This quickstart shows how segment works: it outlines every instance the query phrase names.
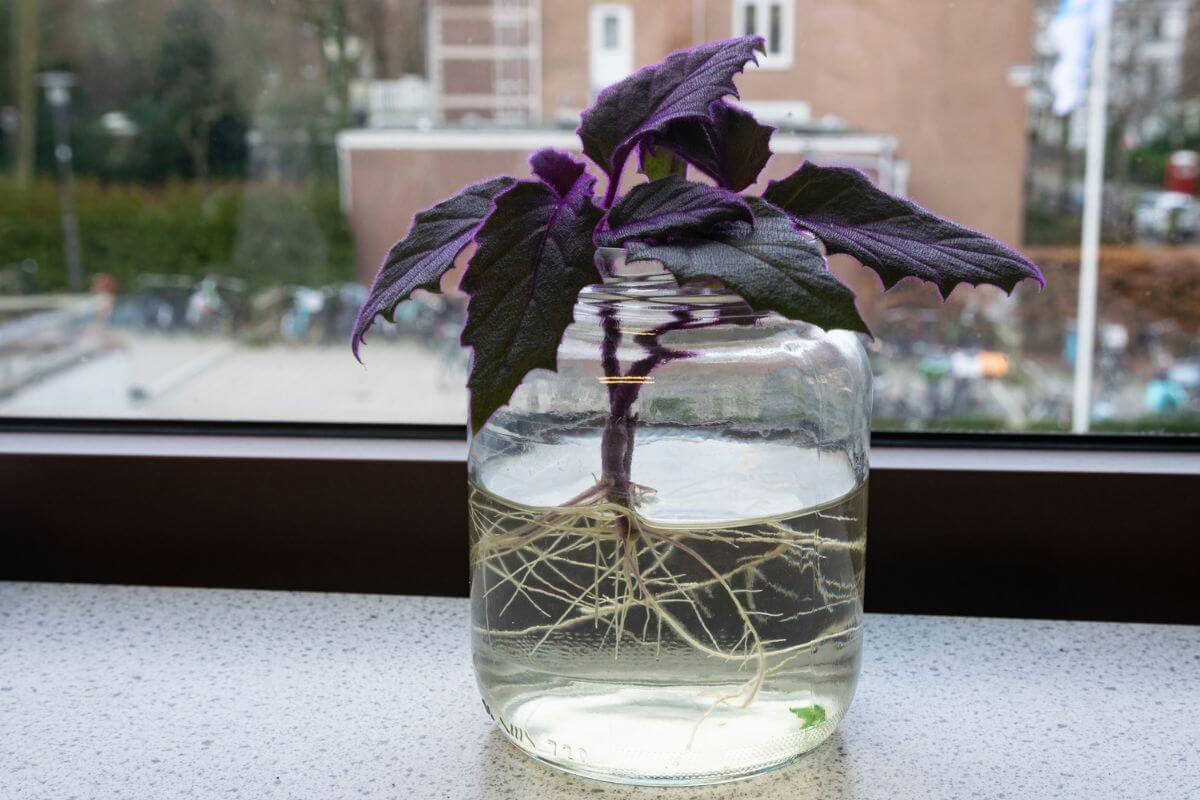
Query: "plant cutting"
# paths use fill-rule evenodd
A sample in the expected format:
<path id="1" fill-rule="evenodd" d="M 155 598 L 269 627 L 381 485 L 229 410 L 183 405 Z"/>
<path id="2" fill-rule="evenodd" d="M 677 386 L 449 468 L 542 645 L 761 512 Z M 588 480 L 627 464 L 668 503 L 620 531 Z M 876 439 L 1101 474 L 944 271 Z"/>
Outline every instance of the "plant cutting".
<path id="1" fill-rule="evenodd" d="M 857 169 L 810 164 L 750 195 L 770 157 L 772 129 L 735 104 L 735 76 L 762 51 L 762 39 L 743 36 L 677 52 L 600 92 L 577 129 L 587 162 L 567 152 L 543 148 L 530 156 L 531 176 L 484 180 L 417 214 L 407 234 L 388 253 L 356 323 L 352 343 L 356 357 L 369 327 L 418 289 L 435 291 L 463 249 L 475 244 L 459 286 L 469 297 L 461 343 L 473 350 L 469 379 L 472 612 L 475 665 L 486 708 L 513 742 L 541 760 L 593 777 L 647 783 L 703 783 L 745 776 L 783 764 L 829 737 L 850 704 L 860 662 L 870 374 L 860 339 L 870 335 L 851 290 L 828 269 L 826 254 L 846 253 L 878 274 L 886 289 L 909 277 L 928 281 L 946 298 L 959 283 L 995 285 L 1009 292 L 1023 279 L 1043 280 L 1035 265 L 1005 245 L 880 190 Z M 620 192 L 632 161 L 644 178 Z"/>

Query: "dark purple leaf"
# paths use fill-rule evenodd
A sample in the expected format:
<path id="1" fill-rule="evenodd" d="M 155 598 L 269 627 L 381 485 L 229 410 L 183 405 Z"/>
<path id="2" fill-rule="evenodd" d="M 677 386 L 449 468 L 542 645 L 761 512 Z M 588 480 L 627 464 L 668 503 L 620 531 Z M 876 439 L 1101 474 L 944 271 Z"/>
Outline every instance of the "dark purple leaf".
<path id="1" fill-rule="evenodd" d="M 623 166 L 633 147 L 646 135 L 660 132 L 673 121 L 683 119 L 708 119 L 712 102 L 728 95 L 738 96 L 732 79 L 750 61 L 757 61 L 755 52 L 763 49 L 762 37 L 739 37 L 710 43 L 673 53 L 660 63 L 644 68 L 600 92 L 592 106 L 583 113 L 578 131 L 586 154 L 609 175 L 610 185 L 604 205 L 611 205 Z"/>
<path id="2" fill-rule="evenodd" d="M 494 197 L 515 183 L 515 179 L 503 176 L 468 186 L 456 195 L 415 215 L 407 235 L 389 250 L 355 322 L 351 342 L 354 355 L 361 361 L 359 350 L 366 333 L 377 316 L 382 315 L 390 321 L 397 305 L 419 287 L 437 292 L 440 279 L 452 265 L 459 252 L 469 243 L 491 209 Z"/>
<path id="3" fill-rule="evenodd" d="M 755 311 L 775 311 L 791 319 L 805 321 L 827 330 L 837 328 L 870 333 L 855 306 L 854 294 L 829 270 L 817 242 L 797 229 L 784 213 L 758 198 L 748 198 L 755 217 L 754 225 L 740 222 L 723 223 L 704 233 L 695 233 L 689 238 L 662 244 L 631 242 L 627 244 L 627 261 L 658 260 L 681 282 L 714 278 L 744 298 Z"/>
<path id="4" fill-rule="evenodd" d="M 653 147 L 671 151 L 712 178 L 722 187 L 737 192 L 754 184 L 772 154 L 769 145 L 775 127 L 758 123 L 750 113 L 723 100 L 719 100 L 711 105 L 711 119 L 684 119 L 673 122 L 653 138 Z"/>
<path id="5" fill-rule="evenodd" d="M 886 290 L 908 276 L 934 283 L 944 299 L 959 283 L 996 285 L 1009 293 L 1022 279 L 1031 278 L 1044 287 L 1043 275 L 1033 262 L 997 240 L 944 219 L 906 199 L 893 196 L 877 188 L 864 173 L 849 167 L 822 167 L 807 162 L 786 179 L 770 182 L 763 196 L 823 240 L 830 253 L 846 253 L 880 274 Z"/>
<path id="6" fill-rule="evenodd" d="M 636 186 L 615 204 L 595 233 L 597 245 L 615 247 L 630 239 L 661 238 L 669 236 L 685 236 L 693 232 L 701 232 L 718 223 L 739 220 L 752 223 L 753 219 L 747 200 L 731 192 L 703 184 L 691 183 L 680 177 L 673 175 Z"/>
<path id="7" fill-rule="evenodd" d="M 557 194 L 564 196 L 573 189 L 586 168 L 584 163 L 575 159 L 567 153 L 549 148 L 544 148 L 533 153 L 529 160 L 532 172 L 554 189 Z"/>
<path id="8" fill-rule="evenodd" d="M 583 287 L 601 280 L 594 262 L 592 234 L 602 215 L 591 199 L 595 178 L 583 172 L 570 189 L 561 195 L 542 181 L 520 181 L 496 198 L 494 210 L 476 236 L 478 247 L 468 266 L 460 287 L 470 295 L 462 343 L 475 349 L 469 378 L 471 427 L 477 432 L 492 414 L 508 401 L 526 374 L 536 368 L 555 369 L 557 349 L 564 331 L 572 321 L 576 295 Z"/>

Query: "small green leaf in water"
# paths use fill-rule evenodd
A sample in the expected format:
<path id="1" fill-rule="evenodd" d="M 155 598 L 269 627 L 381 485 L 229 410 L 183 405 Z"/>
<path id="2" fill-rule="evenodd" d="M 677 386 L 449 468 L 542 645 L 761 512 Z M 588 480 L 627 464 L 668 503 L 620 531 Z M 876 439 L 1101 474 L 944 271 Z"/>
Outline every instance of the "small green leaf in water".
<path id="1" fill-rule="evenodd" d="M 794 714 L 801 720 L 803 729 L 813 727 L 825 721 L 826 715 L 824 708 L 819 705 L 810 705 L 812 706 L 796 707 L 790 708 L 789 711 Z"/>

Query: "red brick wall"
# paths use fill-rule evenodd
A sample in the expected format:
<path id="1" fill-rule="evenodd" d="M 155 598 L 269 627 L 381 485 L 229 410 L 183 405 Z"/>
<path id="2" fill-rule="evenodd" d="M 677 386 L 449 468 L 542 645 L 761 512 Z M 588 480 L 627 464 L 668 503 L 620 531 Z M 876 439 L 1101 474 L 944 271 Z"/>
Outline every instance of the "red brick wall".
<path id="1" fill-rule="evenodd" d="M 1026 155 L 1026 109 L 1024 91 L 1007 84 L 1007 68 L 1031 61 L 1034 0 L 959 0 L 795 0 L 795 64 L 790 70 L 753 70 L 738 80 L 746 100 L 798 100 L 810 103 L 814 118 L 835 114 L 856 129 L 897 136 L 899 156 L 911 165 L 910 195 L 930 208 L 1018 245 L 1023 209 L 1023 178 Z M 587 98 L 587 0 L 545 1 L 543 107 L 548 115 L 559 105 L 582 107 Z M 690 43 L 693 29 L 692 0 L 634 0 L 635 64 L 644 65 Z M 708 40 L 730 36 L 732 31 L 732 0 L 706 0 L 703 32 Z"/>
<path id="2" fill-rule="evenodd" d="M 899 157 L 910 163 L 909 194 L 930 208 L 1018 245 L 1021 228 L 1026 137 L 1025 93 L 1007 83 L 1007 68 L 1030 61 L 1034 0 L 959 0 L 796 0 L 794 68 L 785 71 L 753 70 L 738 81 L 746 100 L 801 100 L 810 104 L 815 117 L 830 114 L 844 118 L 852 127 L 897 137 Z M 355 231 L 359 234 L 360 269 L 371 275 L 387 247 L 404 232 L 413 213 L 452 192 L 459 185 L 501 172 L 526 173 L 524 153 L 510 151 L 478 152 L 437 150 L 401 152 L 361 151 L 351 155 Z M 588 102 L 588 0 L 542 0 L 542 112 L 549 119 L 560 105 L 577 110 Z M 691 41 L 693 0 L 633 0 L 636 66 L 652 62 Z M 708 40 L 730 35 L 732 0 L 707 0 L 703 31 Z M 783 174 L 799 162 L 799 156 L 778 156 L 768 169 L 773 176 Z M 491 77 L 464 73 L 452 80 L 463 92 Z"/>
<path id="3" fill-rule="evenodd" d="M 364 283 L 371 280 L 391 245 L 405 235 L 415 213 L 453 194 L 462 186 L 500 174 L 528 175 L 527 154 L 518 151 L 420 150 L 355 150 L 349 154 L 351 223 L 355 235 L 359 277 Z"/>

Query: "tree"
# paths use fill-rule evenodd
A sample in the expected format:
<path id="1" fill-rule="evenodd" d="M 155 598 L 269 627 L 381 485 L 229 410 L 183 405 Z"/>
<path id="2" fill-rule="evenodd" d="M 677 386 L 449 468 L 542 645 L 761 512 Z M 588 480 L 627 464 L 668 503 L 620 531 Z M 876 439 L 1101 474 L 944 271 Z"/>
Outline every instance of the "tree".
<path id="1" fill-rule="evenodd" d="M 202 180 L 209 176 L 212 166 L 210 157 L 215 131 L 222 130 L 222 141 L 229 142 L 230 118 L 237 118 L 237 105 L 233 88 L 220 71 L 216 44 L 222 35 L 222 22 L 205 0 L 185 0 L 166 17 L 166 29 L 155 70 L 150 97 L 153 108 L 142 107 L 141 116 L 148 126 L 150 136 L 162 136 L 167 125 L 184 152 L 192 175 Z"/>
<path id="2" fill-rule="evenodd" d="M 351 53 L 350 38 L 350 20 L 346 0 L 295 0 L 295 8 L 298 19 L 313 26 L 317 32 L 318 42 L 324 56 L 326 74 L 337 105 L 337 128 L 348 127 L 351 121 L 350 108 L 350 85 L 357 53 Z"/>

